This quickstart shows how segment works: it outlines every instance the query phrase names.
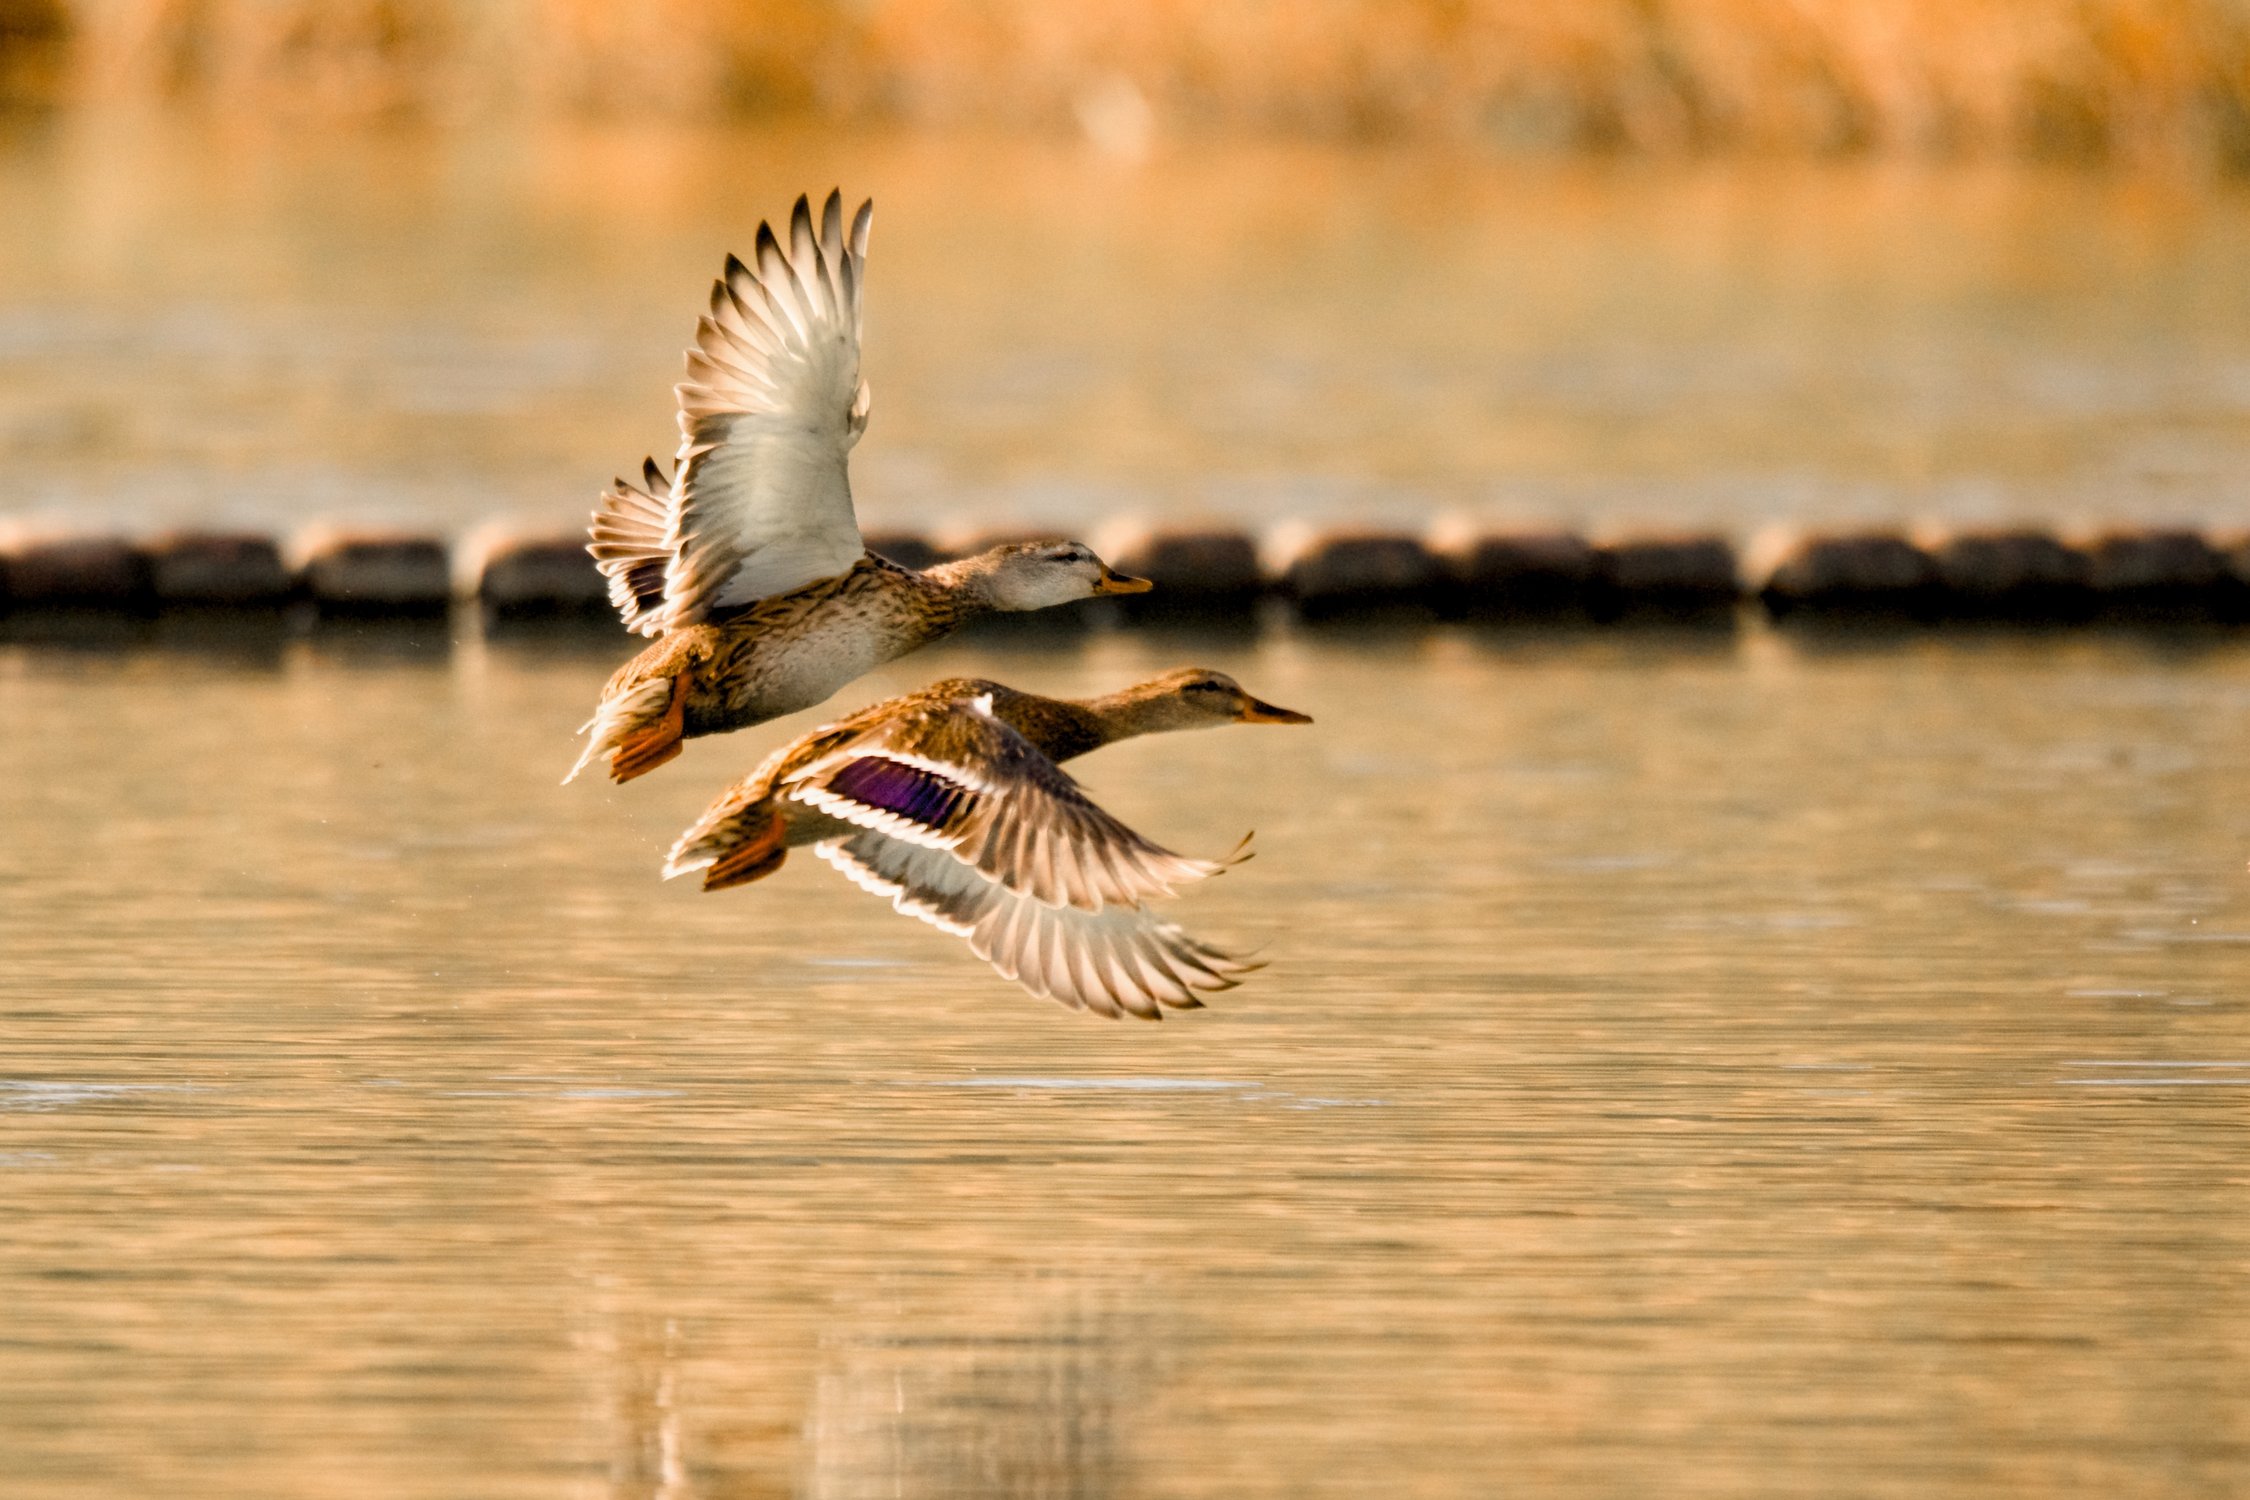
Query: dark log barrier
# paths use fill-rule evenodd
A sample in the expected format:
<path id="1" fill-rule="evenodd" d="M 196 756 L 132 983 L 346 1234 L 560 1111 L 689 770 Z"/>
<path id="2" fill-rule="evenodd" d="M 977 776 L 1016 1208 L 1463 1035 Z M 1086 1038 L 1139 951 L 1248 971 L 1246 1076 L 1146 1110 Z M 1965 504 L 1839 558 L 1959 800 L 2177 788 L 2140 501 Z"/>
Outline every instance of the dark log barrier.
<path id="1" fill-rule="evenodd" d="M 1939 582 L 1936 562 L 1928 552 L 1897 531 L 1868 531 L 1769 537 L 1753 550 L 1746 567 L 1748 586 L 1777 617 L 1798 613 L 1916 618 L 1934 614 L 1938 605 Z"/>
<path id="2" fill-rule="evenodd" d="M 1602 543 L 1596 548 L 1596 579 L 1592 595 L 1597 618 L 1614 619 L 1641 616 L 1715 616 L 1731 609 L 1742 593 L 1733 543 L 1720 535 L 1692 533 L 1638 537 L 1625 535 Z"/>
<path id="3" fill-rule="evenodd" d="M 14 609 L 91 609 L 138 613 L 153 607 L 147 555 L 126 538 L 89 533 L 22 528 L 0 536 L 0 593 Z"/>
<path id="4" fill-rule="evenodd" d="M 509 618 L 549 615 L 597 615 L 610 610 L 607 584 L 586 549 L 584 533 L 529 530 L 498 524 L 471 534 L 455 552 L 456 590 L 465 598 L 474 599 L 497 616 Z"/>
<path id="5" fill-rule="evenodd" d="M 1449 612 L 1487 619 L 1534 619 L 1584 615 L 1593 608 L 1601 571 L 1595 548 L 1580 535 L 1563 530 L 1478 527 L 1475 523 L 1455 520 L 1433 527 L 1430 544 L 1447 572 Z"/>
<path id="6" fill-rule="evenodd" d="M 2250 533 L 2209 535 L 2186 528 L 2116 527 L 2074 539 L 2033 527 L 1766 532 L 1740 560 L 1730 539 L 1714 534 L 1623 534 L 1595 543 L 1569 531 L 1454 520 L 1434 526 L 1426 539 L 1406 530 L 1290 523 L 1259 542 L 1247 531 L 1220 523 L 1118 522 L 1088 538 L 1117 569 L 1153 579 L 1152 593 L 1003 622 L 1014 629 L 1082 629 L 1098 617 L 1253 622 L 1263 599 L 1286 599 L 1308 620 L 1399 612 L 1490 620 L 1718 616 L 1751 599 L 1777 617 L 2019 621 L 2250 621 Z M 331 525 L 306 530 L 285 550 L 260 532 L 183 529 L 144 538 L 22 523 L 0 532 L 0 610 L 137 613 L 271 609 L 301 598 L 328 615 L 441 616 L 460 598 L 497 617 L 602 616 L 607 590 L 576 532 L 494 523 L 451 547 L 434 534 Z M 870 548 L 907 566 L 923 566 L 1004 542 L 1060 537 L 1057 528 L 1006 528 L 927 537 L 915 532 L 870 532 Z"/>
<path id="7" fill-rule="evenodd" d="M 326 525 L 301 533 L 291 550 L 299 587 L 324 614 L 404 617 L 440 615 L 449 609 L 453 594 L 450 556 L 443 540 L 420 533 Z"/>
<path id="8" fill-rule="evenodd" d="M 145 547 L 153 597 L 159 609 L 274 609 L 288 603 L 295 594 L 294 581 L 274 538 L 258 533 L 179 530 L 156 536 Z"/>
<path id="9" fill-rule="evenodd" d="M 1186 524 L 1122 522 L 1104 529 L 1090 542 L 1109 564 L 1123 573 L 1150 579 L 1155 586 L 1149 593 L 1120 600 L 1130 618 L 1250 616 L 1266 586 L 1255 539 L 1246 531 L 1217 524 Z"/>
<path id="10" fill-rule="evenodd" d="M 1309 618 L 1326 618 L 1355 613 L 1440 608 L 1445 601 L 1448 579 L 1444 565 L 1420 537 L 1407 532 L 1348 527 L 1284 527 L 1268 541 L 1266 562 L 1269 580 Z"/>

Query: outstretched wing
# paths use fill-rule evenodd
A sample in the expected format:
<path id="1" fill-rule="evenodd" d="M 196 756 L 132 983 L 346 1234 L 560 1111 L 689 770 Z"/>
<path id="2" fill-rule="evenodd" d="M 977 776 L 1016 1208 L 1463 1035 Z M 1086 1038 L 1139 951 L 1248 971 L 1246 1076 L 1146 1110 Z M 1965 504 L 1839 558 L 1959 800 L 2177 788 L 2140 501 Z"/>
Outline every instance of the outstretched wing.
<path id="1" fill-rule="evenodd" d="M 676 388 L 682 437 L 677 472 L 661 502 L 662 528 L 653 525 L 654 482 L 646 492 L 620 481 L 595 516 L 592 548 L 629 628 L 650 635 L 707 618 L 717 610 L 779 594 L 847 571 L 865 551 L 848 490 L 847 455 L 866 425 L 870 397 L 859 370 L 864 264 L 872 207 L 864 202 L 846 233 L 840 194 L 830 193 L 816 232 L 808 200 L 800 196 L 791 217 L 787 249 L 768 223 L 759 227 L 752 266 L 730 255 L 687 357 L 688 379 Z M 652 595 L 650 559 L 662 558 L 661 589 Z"/>
<path id="2" fill-rule="evenodd" d="M 783 795 L 902 843 L 941 851 L 982 878 L 1047 907 L 1070 907 L 1089 912 L 1171 896 L 1179 887 L 1219 872 L 1225 863 L 1181 856 L 1142 837 L 1092 802 L 1071 778 L 1016 730 L 991 716 L 989 696 L 938 703 L 895 719 L 809 764 L 786 781 Z"/>
<path id="3" fill-rule="evenodd" d="M 1241 962 L 1159 919 L 1140 904 L 1110 904 L 1092 912 L 1075 906 L 1050 906 L 1010 888 L 944 851 L 869 828 L 846 839 L 818 842 L 815 852 L 866 891 L 889 898 L 895 909 L 965 939 L 976 955 L 1032 993 L 1113 1018 L 1126 1013 L 1157 1020 L 1163 1007 L 1197 1008 L 1200 994 L 1230 989 L 1258 965 Z"/>
<path id="4" fill-rule="evenodd" d="M 657 621 L 665 602 L 665 576 L 672 554 L 668 542 L 670 481 L 652 458 L 644 460 L 642 482 L 637 484 L 620 476 L 602 496 L 589 530 L 589 551 L 607 580 L 610 600 L 629 630 L 653 635 L 663 628 Z"/>

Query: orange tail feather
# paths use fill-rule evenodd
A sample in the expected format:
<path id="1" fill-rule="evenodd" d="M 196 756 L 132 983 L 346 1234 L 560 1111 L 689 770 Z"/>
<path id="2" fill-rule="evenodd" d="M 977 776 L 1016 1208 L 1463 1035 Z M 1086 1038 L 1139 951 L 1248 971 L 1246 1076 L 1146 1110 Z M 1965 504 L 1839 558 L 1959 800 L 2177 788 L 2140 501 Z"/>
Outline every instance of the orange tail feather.
<path id="1" fill-rule="evenodd" d="M 714 891 L 759 880 L 779 869 L 787 859 L 786 825 L 769 805 L 745 810 L 732 834 L 741 840 L 706 868 L 703 890 Z"/>
<path id="2" fill-rule="evenodd" d="M 622 784 L 652 771 L 679 755 L 683 749 L 684 714 L 690 679 L 685 673 L 674 679 L 669 701 L 664 714 L 653 722 L 621 735 L 610 762 L 610 774 L 614 782 Z"/>

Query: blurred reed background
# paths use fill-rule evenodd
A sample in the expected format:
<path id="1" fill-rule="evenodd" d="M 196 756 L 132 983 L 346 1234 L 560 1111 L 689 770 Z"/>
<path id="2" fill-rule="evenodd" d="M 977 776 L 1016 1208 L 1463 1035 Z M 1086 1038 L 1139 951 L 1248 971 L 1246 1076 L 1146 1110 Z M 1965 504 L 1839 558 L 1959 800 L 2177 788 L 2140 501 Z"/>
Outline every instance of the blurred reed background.
<path id="1" fill-rule="evenodd" d="M 336 117 L 540 111 L 700 120 L 754 116 L 1073 128 L 1128 151 L 1160 132 L 1251 131 L 1346 139 L 1415 138 L 1590 151 L 1959 155 L 2183 163 L 2236 172 L 2250 166 L 2250 6 L 2236 0 L 1149 0 L 1133 5 L 1058 5 L 1041 0 L 75 0 L 0 0 L 0 78 L 11 101 L 34 108 L 75 101 L 186 100 L 213 110 Z"/>
<path id="2" fill-rule="evenodd" d="M 1448 511 L 1586 526 L 1965 523 L 2250 525 L 2250 0 L 1633 0 L 1045 5 L 1026 0 L 0 0 L 0 432 L 20 476 L 0 514 L 110 528 L 378 519 L 459 534 L 502 512 L 573 527 L 603 479 L 673 445 L 669 384 L 712 271 L 799 192 L 837 184 L 880 203 L 868 357 L 876 426 L 854 461 L 861 514 L 879 528 L 1084 527 L 1130 512 L 1266 525 L 1302 517 L 1419 526 Z"/>

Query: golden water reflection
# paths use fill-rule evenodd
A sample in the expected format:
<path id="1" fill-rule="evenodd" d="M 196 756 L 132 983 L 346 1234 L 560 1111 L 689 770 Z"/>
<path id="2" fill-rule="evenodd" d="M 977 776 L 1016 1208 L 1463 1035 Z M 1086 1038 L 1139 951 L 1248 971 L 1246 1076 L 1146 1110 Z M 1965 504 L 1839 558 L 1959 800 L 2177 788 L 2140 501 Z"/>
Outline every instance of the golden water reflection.
<path id="1" fill-rule="evenodd" d="M 865 697 L 951 670 L 1080 692 L 1197 658 L 1319 718 L 1313 731 L 1221 731 L 1113 747 L 1082 768 L 1106 804 L 1159 838 L 1201 852 L 1257 826 L 1261 857 L 1182 906 L 1200 932 L 1265 948 L 1273 965 L 1207 1013 L 1115 1026 L 1031 1000 L 807 860 L 755 889 L 707 898 L 654 877 L 671 834 L 787 727 L 698 742 L 664 773 L 623 789 L 555 785 L 615 642 L 334 632 L 222 650 L 170 640 L 0 646 L 0 1342 L 0 1435 L 13 1495 L 1344 1495 L 2227 1494 L 2250 1473 L 2246 1146 L 2250 653 L 2231 635 L 1915 635 L 1857 646 L 1783 634 L 1398 634 L 967 642 L 861 686 Z"/>
<path id="2" fill-rule="evenodd" d="M 604 481 L 676 446 L 670 390 L 713 274 L 799 193 L 835 184 L 877 200 L 866 367 L 876 403 L 853 473 L 863 517 L 881 526 L 1089 525 L 1128 510 L 1265 523 L 1296 514 L 1421 523 L 1443 509 L 1594 524 L 2024 518 L 2249 524 L 2250 186 L 2078 172 L 1743 161 L 1677 164 L 1521 159 L 1453 149 L 1351 149 L 1270 141 L 1184 142 L 1132 167 L 1066 141 L 860 129 L 498 124 L 483 130 L 260 131 L 246 124 L 85 116 L 0 136 L 0 435 L 22 476 L 0 507 L 132 526 L 226 520 L 289 528 L 326 515 L 466 528 L 503 511 L 576 526 Z"/>

